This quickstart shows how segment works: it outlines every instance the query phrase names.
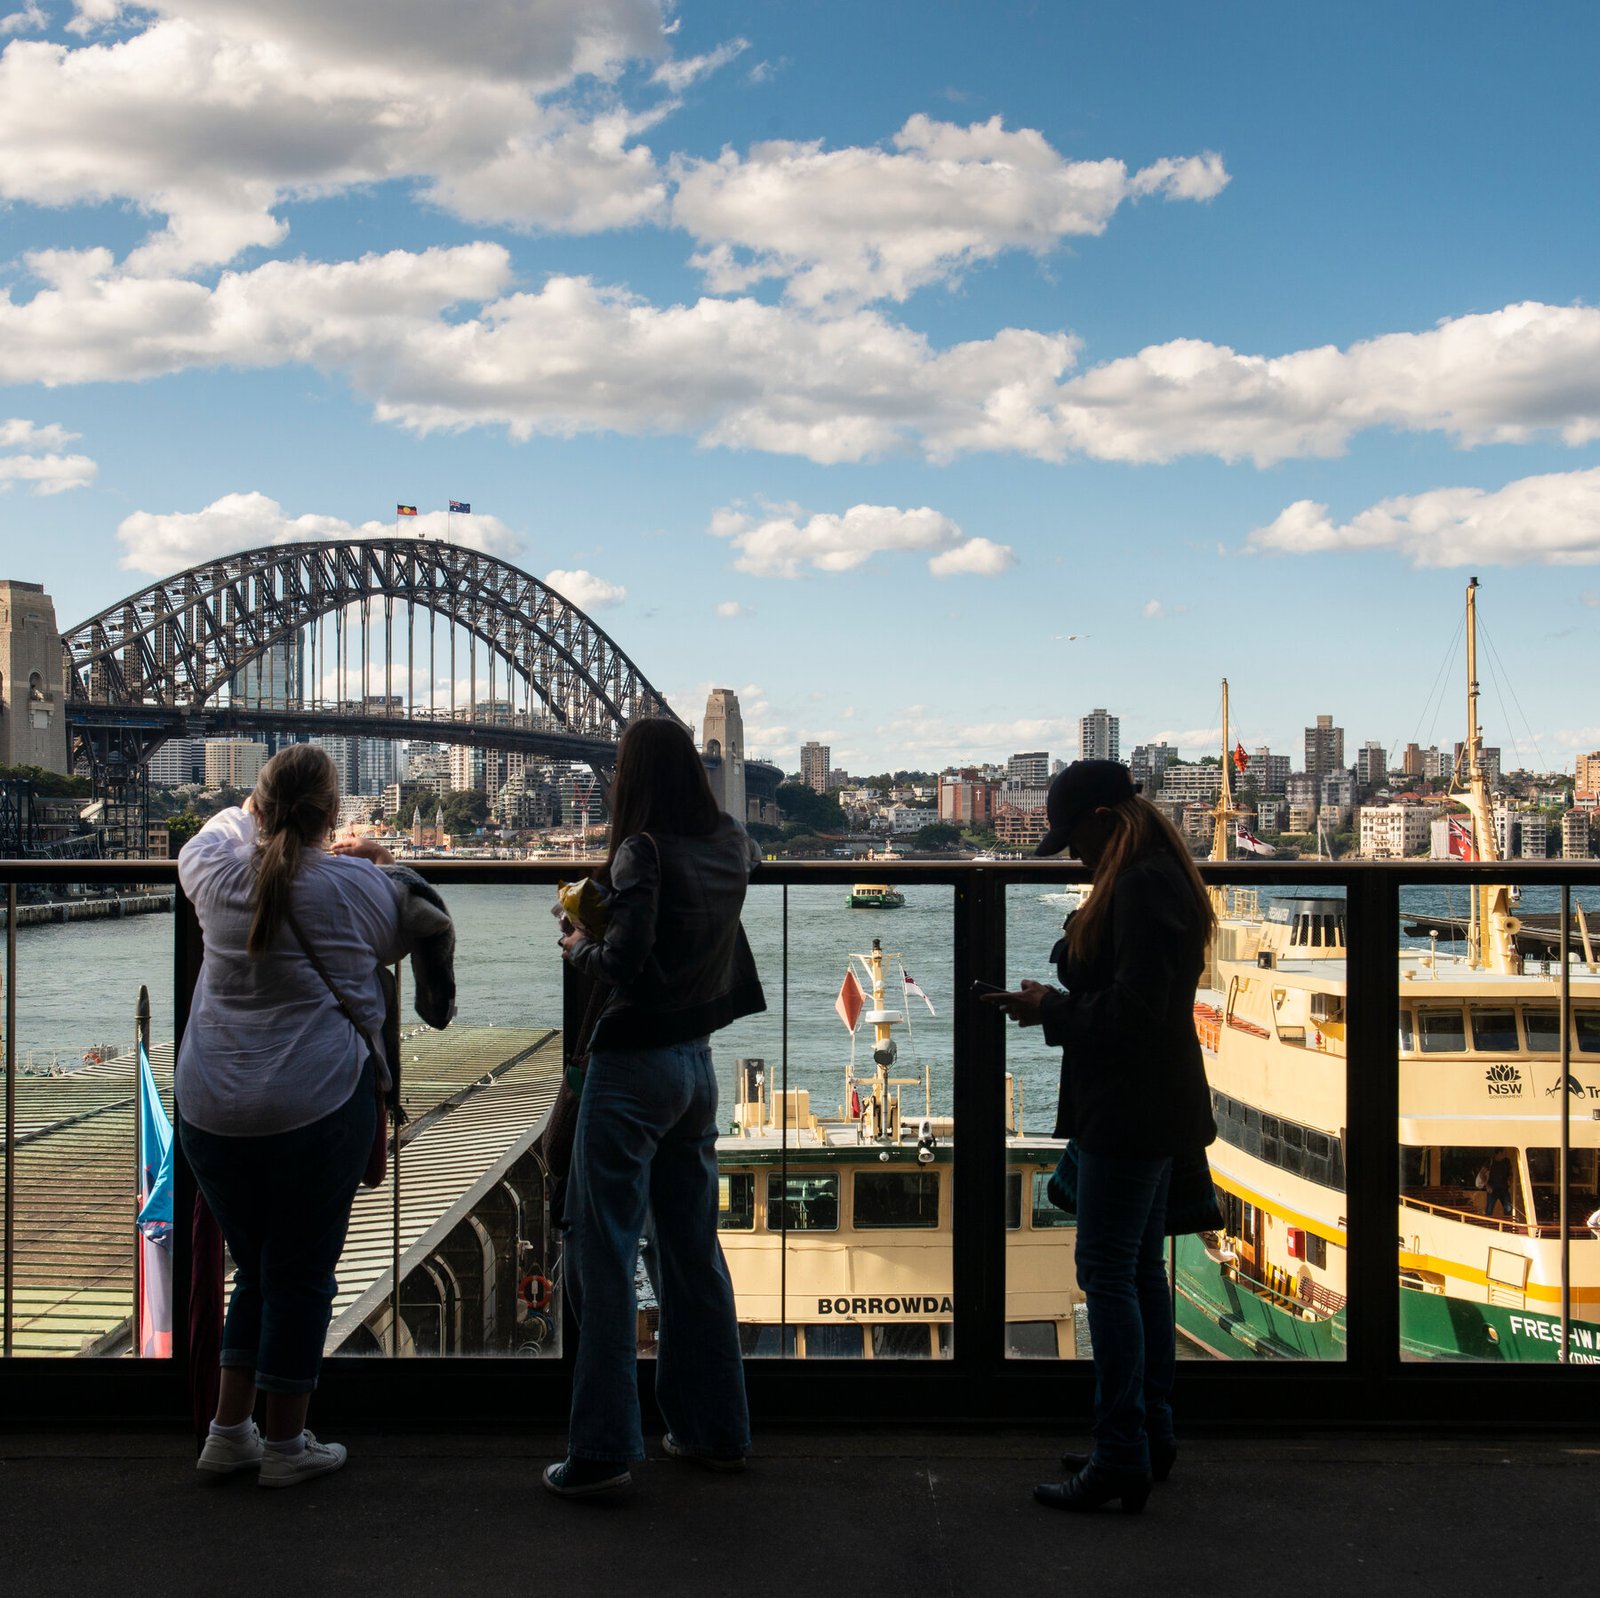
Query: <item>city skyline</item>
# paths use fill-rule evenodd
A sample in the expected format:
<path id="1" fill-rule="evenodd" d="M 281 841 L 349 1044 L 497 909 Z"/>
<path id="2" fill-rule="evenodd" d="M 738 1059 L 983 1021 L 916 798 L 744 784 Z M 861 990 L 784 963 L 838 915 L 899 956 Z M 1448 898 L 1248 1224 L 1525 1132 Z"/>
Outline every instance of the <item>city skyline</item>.
<path id="1" fill-rule="evenodd" d="M 1588 72 L 1600 16 L 1573 2 L 1517 16 L 1481 2 L 1438 16 L 1361 3 L 1333 18 L 1250 2 L 1206 18 L 1188 8 L 926 7 L 547 0 L 473 11 L 361 0 L 248 8 L 217 0 L 37 0 L 0 18 L 0 187 L 8 245 L 0 313 L 0 577 L 43 583 L 68 627 L 153 580 L 229 550 L 296 538 L 446 533 L 515 561 L 590 613 L 689 722 L 719 683 L 740 693 L 747 751 L 793 770 L 808 739 L 846 770 L 925 769 L 1075 744 L 1078 721 L 1100 706 L 1122 719 L 1122 748 L 1167 741 L 1188 759 L 1220 748 L 1220 678 L 1232 684 L 1230 741 L 1294 752 L 1318 706 L 1361 745 L 1451 744 L 1465 732 L 1457 636 L 1465 580 L 1482 577 L 1484 725 L 1508 766 L 1567 771 L 1600 737 L 1577 666 L 1600 624 L 1600 311 L 1593 308 L 1600 218 L 1586 205 L 1600 151 Z"/>

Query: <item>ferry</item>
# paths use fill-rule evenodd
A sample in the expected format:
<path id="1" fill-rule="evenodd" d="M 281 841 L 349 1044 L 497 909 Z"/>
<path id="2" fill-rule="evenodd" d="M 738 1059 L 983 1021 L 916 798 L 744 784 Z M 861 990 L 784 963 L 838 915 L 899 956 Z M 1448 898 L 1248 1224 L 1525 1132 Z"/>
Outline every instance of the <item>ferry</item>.
<path id="1" fill-rule="evenodd" d="M 1509 887 L 1474 887 L 1465 954 L 1406 950 L 1400 958 L 1398 1253 L 1401 1353 L 1407 1358 L 1520 1362 L 1600 1363 L 1600 966 L 1586 947 L 1584 966 L 1570 968 L 1564 1005 L 1560 968 L 1524 966 Z M 1256 891 L 1227 890 L 1196 1016 L 1219 1134 L 1209 1153 L 1224 1216 L 1224 1230 L 1176 1240 L 1178 1325 L 1187 1336 L 1223 1357 L 1344 1358 L 1347 1278 L 1344 1129 L 1348 1071 L 1344 900 L 1312 896 L 1287 899 L 1263 914 Z M 1468 736 L 1462 760 L 1475 859 L 1500 858 L 1481 762 L 1473 580 L 1467 591 Z M 1231 815 L 1226 759 L 1212 858 L 1224 858 Z M 1569 1138 L 1563 1207 L 1559 1118 L 1565 1111 Z M 1561 1283 L 1563 1256 L 1570 1262 L 1564 1333 Z"/>
<path id="2" fill-rule="evenodd" d="M 954 1121 L 931 1113 L 931 1070 L 893 1077 L 900 1052 L 896 1031 L 911 1034 L 903 960 L 874 939 L 869 952 L 849 956 L 861 1007 L 850 1018 L 851 1050 L 837 1106 L 821 1107 L 806 1089 L 782 1088 L 761 1059 L 739 1061 L 731 1129 L 718 1140 L 720 1238 L 735 1290 L 743 1349 L 747 1355 L 924 1359 L 951 1357 Z M 1021 1133 L 1014 1092 L 1007 1115 L 1006 1347 L 1014 1357 L 1072 1358 L 1076 1355 L 1074 1311 L 1081 1298 L 1075 1282 L 1073 1217 L 1051 1206 L 1044 1190 L 1065 1142 Z M 858 1066 L 857 1038 L 871 1050 Z"/>
<path id="3" fill-rule="evenodd" d="M 904 893 L 890 884 L 878 883 L 858 883 L 853 885 L 847 897 L 847 908 L 896 908 L 905 905 Z"/>

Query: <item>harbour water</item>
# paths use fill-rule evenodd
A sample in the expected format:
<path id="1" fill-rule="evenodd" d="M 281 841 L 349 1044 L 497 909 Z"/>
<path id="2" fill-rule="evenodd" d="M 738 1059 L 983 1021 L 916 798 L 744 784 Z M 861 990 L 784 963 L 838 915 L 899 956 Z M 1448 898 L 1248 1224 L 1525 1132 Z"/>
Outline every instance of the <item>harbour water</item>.
<path id="1" fill-rule="evenodd" d="M 841 1098 L 851 1039 L 833 1009 L 848 954 L 867 951 L 874 936 L 903 960 L 934 1009 L 912 996 L 895 1075 L 914 1076 L 931 1067 L 933 1113 L 949 1113 L 952 1088 L 953 889 L 939 885 L 907 884 L 902 909 L 850 910 L 843 885 L 784 888 L 756 881 L 749 894 L 744 920 L 768 996 L 768 1011 L 729 1027 L 714 1040 L 725 1104 L 731 1103 L 734 1063 L 740 1057 L 762 1057 L 776 1082 L 787 1058 L 788 1087 L 809 1090 L 814 1107 L 831 1109 Z M 172 1037 L 173 918 L 149 917 L 19 928 L 17 948 L 17 1057 L 22 1070 L 72 1069 L 90 1049 L 130 1045 L 138 988 L 149 985 L 154 1039 Z M 457 924 L 458 1027 L 560 1025 L 561 964 L 547 886 L 451 887 L 447 895 Z M 1029 884 L 1008 889 L 1006 980 L 1052 979 L 1046 958 L 1071 900 L 1058 884 Z M 1026 1130 L 1047 1132 L 1052 1116 L 1059 1057 L 1036 1033 L 1009 1028 L 1006 1058 L 1019 1088 Z M 1414 889 L 1402 895 L 1410 914 L 1465 914 L 1465 891 Z M 1557 890 L 1529 889 L 1522 900 L 1524 913 L 1559 909 Z M 1593 924 L 1600 924 L 1600 900 L 1578 893 Z M 1287 887 L 1263 890 L 1263 901 L 1296 893 Z M 908 1108 L 921 1097 L 907 1089 Z"/>

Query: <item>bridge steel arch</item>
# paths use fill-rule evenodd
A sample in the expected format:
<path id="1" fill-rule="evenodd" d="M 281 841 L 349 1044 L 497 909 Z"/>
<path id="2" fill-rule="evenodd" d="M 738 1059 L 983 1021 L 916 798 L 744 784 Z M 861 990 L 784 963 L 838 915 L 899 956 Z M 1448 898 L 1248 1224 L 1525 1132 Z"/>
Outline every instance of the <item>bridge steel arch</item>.
<path id="1" fill-rule="evenodd" d="M 538 579 L 499 558 L 454 544 L 418 538 L 382 538 L 276 545 L 244 551 L 188 568 L 119 601 L 64 634 L 69 683 L 68 717 L 76 754 L 89 760 L 99 789 L 112 786 L 165 740 L 221 708 L 220 697 L 254 662 L 314 623 L 381 600 L 391 638 L 397 601 L 447 620 L 482 641 L 527 686 L 529 706 L 542 705 L 541 725 L 534 737 L 508 730 L 507 744 L 527 748 L 531 744 L 599 766 L 630 720 L 674 714 L 661 695 L 593 619 Z M 429 721 L 429 735 L 441 741 L 482 742 L 483 726 L 463 722 L 458 740 L 447 721 Z M 391 727 L 390 736 L 417 736 L 425 723 L 409 717 Z"/>

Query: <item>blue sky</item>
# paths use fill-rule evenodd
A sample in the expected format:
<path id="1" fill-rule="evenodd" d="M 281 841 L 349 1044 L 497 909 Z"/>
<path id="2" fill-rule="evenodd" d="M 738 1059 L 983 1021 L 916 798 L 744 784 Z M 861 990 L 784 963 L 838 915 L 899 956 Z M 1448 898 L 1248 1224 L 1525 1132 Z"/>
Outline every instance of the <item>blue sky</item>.
<path id="1" fill-rule="evenodd" d="M 1486 734 L 1512 764 L 1558 769 L 1600 742 L 1586 669 L 1600 624 L 1600 227 L 1594 7 L 962 4 L 486 0 L 451 8 L 417 0 L 0 0 L 0 575 L 45 583 L 64 627 L 197 559 L 263 542 L 392 530 L 395 503 L 474 505 L 453 528 L 557 586 L 592 614 L 688 719 L 714 684 L 739 688 L 752 750 L 791 766 L 810 737 L 855 772 L 1075 748 L 1076 717 L 1099 705 L 1122 716 L 1123 739 L 1214 748 L 1224 674 L 1243 741 L 1293 751 L 1317 712 L 1332 712 L 1352 745 L 1459 738 L 1463 696 L 1448 666 L 1467 576 L 1483 579 Z"/>

